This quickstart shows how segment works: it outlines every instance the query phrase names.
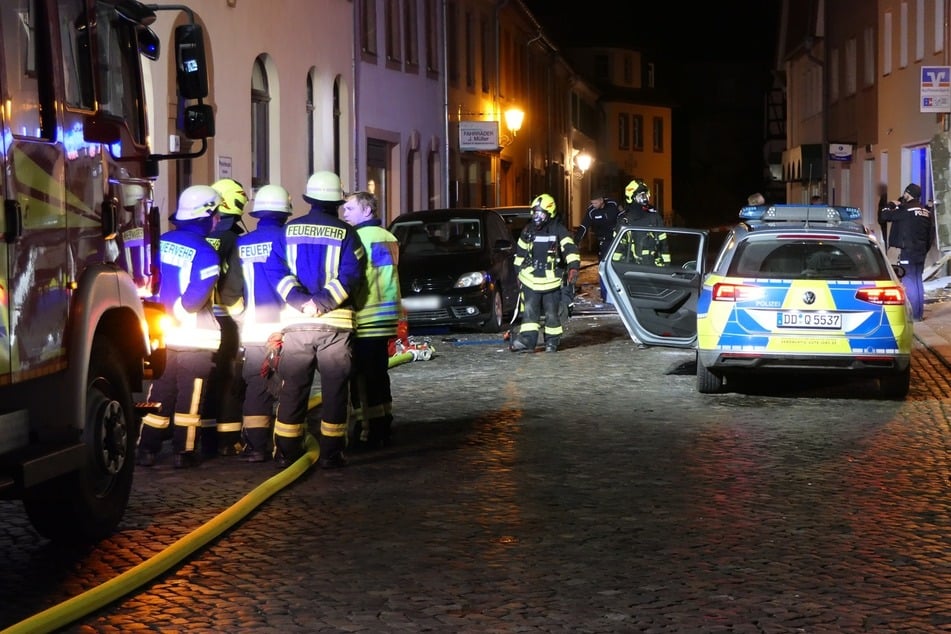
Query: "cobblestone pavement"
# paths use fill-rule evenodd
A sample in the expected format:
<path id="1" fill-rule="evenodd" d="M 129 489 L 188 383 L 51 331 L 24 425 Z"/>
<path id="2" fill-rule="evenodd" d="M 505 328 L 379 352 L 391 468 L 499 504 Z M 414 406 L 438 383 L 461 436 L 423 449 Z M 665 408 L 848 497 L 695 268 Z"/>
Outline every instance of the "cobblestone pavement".
<path id="1" fill-rule="evenodd" d="M 351 455 L 351 467 L 335 471 L 311 470 L 242 522 L 160 578 L 66 628 L 70 632 L 163 631 L 246 632 L 934 632 L 951 630 L 950 371 L 932 346 L 916 343 L 912 392 L 904 402 L 876 400 L 867 382 L 791 381 L 718 396 L 696 393 L 692 352 L 658 348 L 637 349 L 614 314 L 592 305 L 586 315 L 573 318 L 559 353 L 511 354 L 499 335 L 433 334 L 434 358 L 393 368 L 397 443 L 386 450 Z M 90 549 L 59 549 L 38 538 L 14 503 L 0 502 L 0 629 L 83 591 L 139 563 L 215 516 L 275 473 L 275 467 L 215 458 L 192 470 L 173 470 L 166 455 L 157 466 L 136 473 L 134 499 L 118 534 Z M 937 343 L 950 303 L 931 302 L 924 323 Z"/>

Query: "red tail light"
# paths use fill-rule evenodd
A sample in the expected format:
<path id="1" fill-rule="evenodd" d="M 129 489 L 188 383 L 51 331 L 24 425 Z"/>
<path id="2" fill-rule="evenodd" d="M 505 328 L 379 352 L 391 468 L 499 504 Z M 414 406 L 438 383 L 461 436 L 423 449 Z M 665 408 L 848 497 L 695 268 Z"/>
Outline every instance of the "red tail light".
<path id="1" fill-rule="evenodd" d="M 859 300 L 881 305 L 904 305 L 906 297 L 904 289 L 899 286 L 893 286 L 891 287 L 870 287 L 860 288 L 856 293 L 855 297 Z"/>
<path id="2" fill-rule="evenodd" d="M 716 283 L 712 290 L 712 295 L 713 301 L 724 301 L 737 302 L 748 301 L 758 299 L 762 296 L 763 291 L 760 287 L 746 285 L 726 283 Z"/>

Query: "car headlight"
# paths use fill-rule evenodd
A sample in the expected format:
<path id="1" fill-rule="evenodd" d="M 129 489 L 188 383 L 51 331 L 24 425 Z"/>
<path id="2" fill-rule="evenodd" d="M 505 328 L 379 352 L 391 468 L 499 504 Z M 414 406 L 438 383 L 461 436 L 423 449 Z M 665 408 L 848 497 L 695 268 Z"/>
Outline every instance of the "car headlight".
<path id="1" fill-rule="evenodd" d="M 483 271 L 475 271 L 466 273 L 460 276 L 454 284 L 454 288 L 467 288 L 480 286 L 486 281 L 487 277 L 486 273 Z"/>

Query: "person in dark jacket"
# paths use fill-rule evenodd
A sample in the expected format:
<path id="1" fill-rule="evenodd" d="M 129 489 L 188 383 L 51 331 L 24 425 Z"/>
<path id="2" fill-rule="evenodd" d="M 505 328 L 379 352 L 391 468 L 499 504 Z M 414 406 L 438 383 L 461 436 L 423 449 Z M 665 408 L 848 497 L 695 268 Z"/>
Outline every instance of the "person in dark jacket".
<path id="1" fill-rule="evenodd" d="M 924 317 L 924 297 L 923 276 L 925 259 L 933 243 L 935 230 L 933 212 L 920 202 L 921 190 L 919 184 L 909 183 L 899 200 L 889 202 L 879 213 L 879 222 L 892 222 L 892 227 L 889 236 L 890 245 L 900 248 L 899 263 L 906 270 L 902 281 L 912 308 L 912 314 L 915 321 L 921 321 Z"/>
<path id="2" fill-rule="evenodd" d="M 315 372 L 319 373 L 322 399 L 318 466 L 326 469 L 344 467 L 347 463 L 343 450 L 347 440 L 349 405 L 349 385 L 352 369 L 352 342 L 355 326 L 354 299 L 365 279 L 366 255 L 356 231 L 338 217 L 338 208 L 345 202 L 339 176 L 330 171 L 317 171 L 309 178 L 303 198 L 312 206 L 308 213 L 287 223 L 273 244 L 264 266 L 268 280 L 285 302 L 281 317 L 283 336 L 280 366 L 281 384 L 275 428 L 276 458 L 280 466 L 286 466 L 302 456 L 310 392 Z"/>
<path id="3" fill-rule="evenodd" d="M 616 202 L 608 197 L 602 192 L 597 192 L 592 198 L 581 223 L 574 235 L 574 242 L 580 248 L 583 240 L 587 237 L 589 233 L 593 235 L 596 243 L 599 261 L 604 259 L 610 246 L 621 210 Z M 606 289 L 603 280 L 599 278 L 599 283 L 602 302 L 607 301 Z"/>

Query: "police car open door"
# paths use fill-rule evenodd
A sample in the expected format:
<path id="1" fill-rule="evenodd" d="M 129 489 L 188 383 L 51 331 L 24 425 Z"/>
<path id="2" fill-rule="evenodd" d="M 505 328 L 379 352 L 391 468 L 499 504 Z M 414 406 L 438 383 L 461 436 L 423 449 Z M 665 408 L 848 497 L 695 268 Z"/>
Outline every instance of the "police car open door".
<path id="1" fill-rule="evenodd" d="M 607 256 L 598 266 L 607 291 L 632 339 L 646 344 L 684 348 L 694 347 L 697 339 L 696 330 L 697 302 L 706 265 L 708 232 L 704 230 L 626 225 L 620 227 Z"/>

